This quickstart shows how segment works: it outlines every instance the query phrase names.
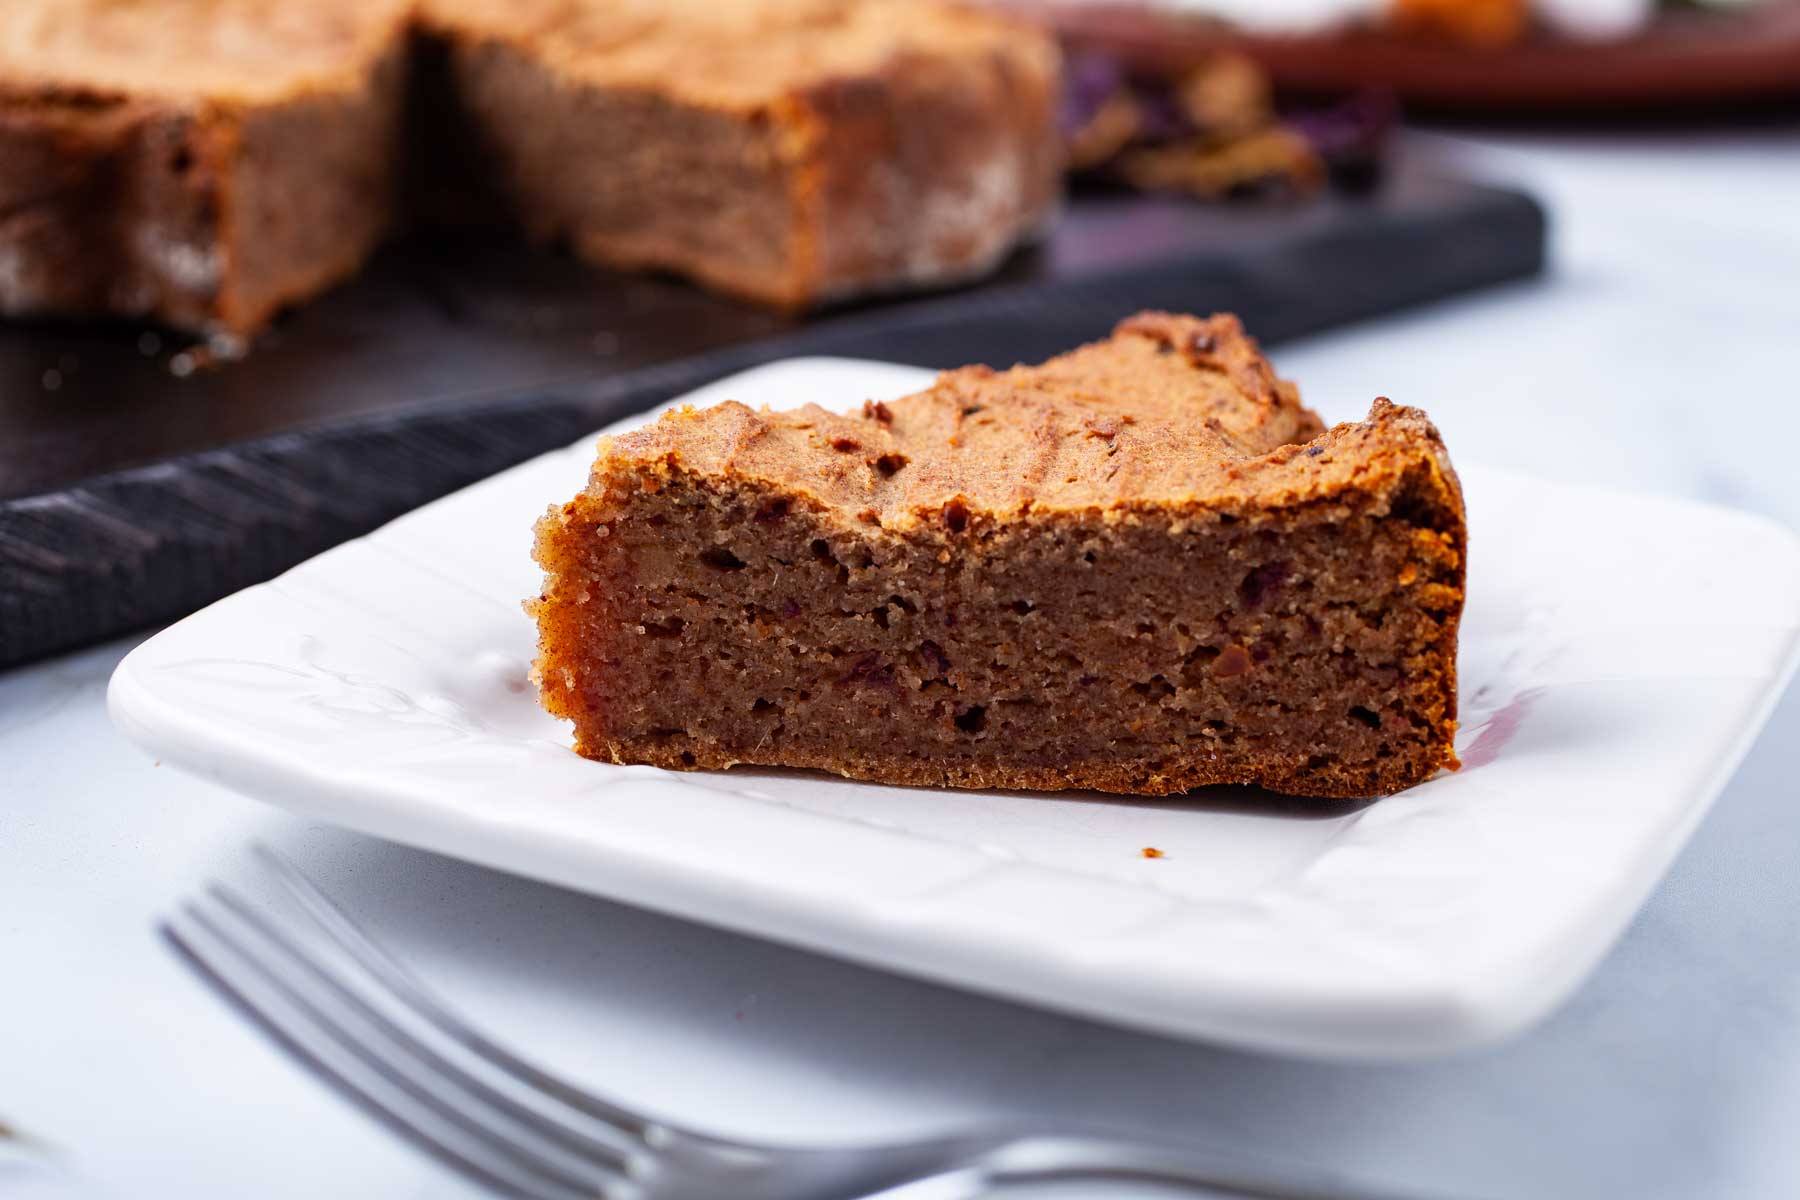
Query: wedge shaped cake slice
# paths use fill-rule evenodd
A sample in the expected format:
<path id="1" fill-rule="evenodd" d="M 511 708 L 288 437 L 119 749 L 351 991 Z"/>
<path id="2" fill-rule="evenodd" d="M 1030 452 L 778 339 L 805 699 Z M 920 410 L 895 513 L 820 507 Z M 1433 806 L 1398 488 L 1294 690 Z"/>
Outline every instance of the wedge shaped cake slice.
<path id="1" fill-rule="evenodd" d="M 1366 420 L 1325 430 L 1232 318 L 1144 313 L 1122 322 L 1111 337 L 1036 366 L 952 370 L 927 391 L 841 416 L 817 407 L 761 413 L 736 403 L 673 412 L 640 430 L 602 441 L 588 488 L 539 522 L 536 549 L 546 585 L 530 606 L 540 626 L 539 680 L 547 709 L 574 722 L 578 751 L 592 758 L 681 769 L 781 764 L 900 784 L 1169 794 L 1205 784 L 1250 783 L 1288 794 L 1341 798 L 1390 793 L 1454 766 L 1455 656 L 1464 585 L 1465 523 L 1460 489 L 1439 436 L 1422 412 L 1377 399 Z"/>

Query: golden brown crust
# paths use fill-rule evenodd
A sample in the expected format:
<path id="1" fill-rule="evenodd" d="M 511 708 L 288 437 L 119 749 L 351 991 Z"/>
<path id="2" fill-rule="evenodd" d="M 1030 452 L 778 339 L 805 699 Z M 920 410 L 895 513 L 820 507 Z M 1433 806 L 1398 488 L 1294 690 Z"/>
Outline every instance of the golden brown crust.
<path id="1" fill-rule="evenodd" d="M 336 3 L 294 3 L 290 0 L 8 0 L 0 9 L 0 95 L 18 97 L 135 99 L 224 108 L 286 102 L 309 93 L 339 93 L 360 88 L 370 63 L 388 53 L 409 21 L 412 0 L 359 0 Z"/>
<path id="2" fill-rule="evenodd" d="M 1395 791 L 1454 764 L 1455 654 L 1466 541 L 1460 490 L 1439 436 L 1421 412 L 1377 400 L 1367 420 L 1323 430 L 1232 319 L 1140 314 L 1107 339 L 1036 367 L 950 371 L 930 390 L 844 417 L 816 408 L 761 414 L 735 403 L 679 412 L 602 444 L 589 488 L 538 525 L 540 675 L 546 707 L 575 721 L 578 748 L 590 757 L 679 768 L 755 763 L 812 767 L 893 783 L 1022 788 L 1085 787 L 1153 795 L 1231 781 L 1305 795 L 1352 796 Z"/>
<path id="3" fill-rule="evenodd" d="M 925 0 L 737 0 L 725 5 L 709 0 L 421 0 L 420 15 L 426 26 L 446 36 L 504 40 L 528 52 L 569 86 L 646 88 L 685 104 L 750 116 L 785 97 L 849 81 L 882 76 L 893 64 L 916 57 L 978 59 L 993 55 L 1054 57 L 1053 44 L 1031 26 L 972 8 Z"/>
<path id="4" fill-rule="evenodd" d="M 1324 428 L 1292 386 L 1278 379 L 1234 316 L 1207 319 L 1146 312 L 1121 323 L 1114 336 L 1038 365 L 997 372 L 982 366 L 946 372 L 932 389 L 860 414 L 838 415 L 814 406 L 788 412 L 756 412 L 731 402 L 703 410 L 683 409 L 602 445 L 596 475 L 659 458 L 701 474 L 751 479 L 790 490 L 819 506 L 872 515 L 883 528 L 900 531 L 935 520 L 946 505 L 958 500 L 968 511 L 996 514 L 1174 504 L 1215 511 L 1288 502 L 1341 485 L 1354 468 L 1339 455 L 1301 456 L 1296 447 Z"/>

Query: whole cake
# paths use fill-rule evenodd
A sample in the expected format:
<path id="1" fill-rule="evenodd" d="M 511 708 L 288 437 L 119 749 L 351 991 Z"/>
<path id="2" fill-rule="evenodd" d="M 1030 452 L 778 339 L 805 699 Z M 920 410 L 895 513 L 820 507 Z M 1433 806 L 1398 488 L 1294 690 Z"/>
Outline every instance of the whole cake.
<path id="1" fill-rule="evenodd" d="M 603 265 L 667 269 L 754 301 L 796 308 L 866 292 L 947 282 L 985 272 L 1051 216 L 1060 184 L 1059 57 L 1048 35 L 993 15 L 923 0 L 313 0 L 8 0 L 0 9 L 0 312 L 146 315 L 179 327 L 251 332 L 278 310 L 351 274 L 395 224 L 414 218 L 502 221 Z"/>
<path id="2" fill-rule="evenodd" d="M 574 722 L 578 751 L 593 758 L 680 769 L 783 764 L 902 784 L 1169 793 L 1211 783 L 1251 783 L 1298 796 L 1354 797 L 1395 792 L 1454 764 L 1456 632 L 1463 601 L 1465 526 L 1460 489 L 1439 436 L 1422 412 L 1377 400 L 1366 420 L 1325 430 L 1232 319 L 1145 313 L 1122 322 L 1111 337 L 1036 366 L 952 370 L 927 391 L 841 416 L 816 407 L 761 413 L 735 403 L 674 412 L 637 431 L 603 440 L 588 488 L 538 524 L 540 684 L 547 709 Z"/>

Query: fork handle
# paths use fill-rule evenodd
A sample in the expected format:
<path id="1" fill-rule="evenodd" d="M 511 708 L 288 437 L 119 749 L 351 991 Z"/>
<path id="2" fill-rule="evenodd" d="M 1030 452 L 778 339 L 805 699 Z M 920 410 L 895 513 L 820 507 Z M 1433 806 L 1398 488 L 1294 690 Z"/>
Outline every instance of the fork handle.
<path id="1" fill-rule="evenodd" d="M 1004 1187 L 1067 1182 L 1103 1182 L 1153 1184 L 1213 1200 L 1404 1200 L 1389 1191 L 1379 1197 L 1335 1180 L 1291 1174 L 1275 1178 L 1267 1161 L 1246 1162 L 1222 1153 L 1196 1148 L 1082 1135 L 1033 1135 L 1011 1139 L 922 1177 L 863 1196 L 857 1200 L 972 1200 Z"/>

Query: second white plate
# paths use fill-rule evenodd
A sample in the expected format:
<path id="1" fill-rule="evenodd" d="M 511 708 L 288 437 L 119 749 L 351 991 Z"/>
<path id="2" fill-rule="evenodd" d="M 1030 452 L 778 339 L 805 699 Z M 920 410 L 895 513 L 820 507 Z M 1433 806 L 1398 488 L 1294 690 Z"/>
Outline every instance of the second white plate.
<path id="1" fill-rule="evenodd" d="M 1461 463 L 1473 536 L 1461 659 L 1463 770 L 1364 807 L 1296 804 L 1219 788 L 1170 801 L 892 788 L 803 773 L 747 771 L 682 775 L 589 763 L 570 752 L 568 729 L 541 713 L 527 679 L 535 632 L 519 605 L 540 583 L 528 553 L 532 521 L 582 486 L 593 449 L 587 438 L 439 501 L 175 624 L 128 655 L 112 681 L 109 703 L 121 728 L 162 759 L 287 808 L 381 836 L 672 913 L 995 994 L 1154 1030 L 1316 1056 L 1411 1057 L 1476 1045 L 1520 1028 L 1566 996 L 1620 933 L 1734 769 L 1795 667 L 1800 636 L 1800 550 L 1793 535 L 1762 519 L 1704 507 L 1534 481 Z M 917 389 L 929 372 L 850 360 L 789 360 L 730 378 L 686 399 L 844 408 Z"/>

